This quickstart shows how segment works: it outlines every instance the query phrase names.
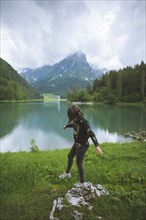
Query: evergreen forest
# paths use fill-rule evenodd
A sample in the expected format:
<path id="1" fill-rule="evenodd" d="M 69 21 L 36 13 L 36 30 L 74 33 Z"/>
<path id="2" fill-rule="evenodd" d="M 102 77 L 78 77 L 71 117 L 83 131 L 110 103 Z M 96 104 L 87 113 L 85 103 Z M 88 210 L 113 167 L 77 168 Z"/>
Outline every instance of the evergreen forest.
<path id="1" fill-rule="evenodd" d="M 0 57 L 0 100 L 20 100 L 33 99 L 40 98 L 40 94 L 35 91 L 17 72 L 18 71 L 14 70 L 12 66 L 2 59 Z"/>
<path id="2" fill-rule="evenodd" d="M 101 102 L 107 104 L 113 104 L 117 102 L 146 102 L 146 64 L 142 61 L 141 63 L 136 65 L 133 67 L 128 67 L 121 69 L 117 71 L 116 70 L 112 70 L 108 72 L 100 77 L 95 79 L 92 86 L 89 84 L 86 89 L 82 89 L 78 91 L 76 84 L 75 83 L 72 92 L 69 87 L 67 90 L 67 99 L 70 101 L 76 101 L 87 102 L 91 101 L 96 102 Z"/>

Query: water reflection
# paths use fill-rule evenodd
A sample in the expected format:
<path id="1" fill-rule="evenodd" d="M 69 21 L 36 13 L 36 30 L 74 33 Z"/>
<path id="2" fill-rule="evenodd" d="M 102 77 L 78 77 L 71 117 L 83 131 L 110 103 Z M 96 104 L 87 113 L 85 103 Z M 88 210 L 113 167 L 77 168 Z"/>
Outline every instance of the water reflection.
<path id="1" fill-rule="evenodd" d="M 113 133 L 109 133 L 109 131 L 107 130 L 98 129 L 94 129 L 94 131 L 98 139 L 99 143 L 109 142 L 114 143 L 118 143 L 129 142 L 133 140 L 130 138 L 126 138 L 122 135 L 119 134 L 115 132 Z M 90 143 L 92 143 L 91 140 Z"/>
<path id="2" fill-rule="evenodd" d="M 43 150 L 53 149 L 58 148 L 58 149 L 61 148 L 69 147 L 71 144 L 72 143 L 67 140 L 65 141 L 63 137 L 55 134 L 54 132 L 50 132 L 49 134 L 46 132 L 44 132 L 40 129 L 31 129 L 29 130 L 24 127 L 20 125 L 21 126 L 16 127 L 13 132 L 7 137 L 3 137 L 5 138 L 1 139 L 1 152 L 5 152 L 9 151 L 13 152 L 22 151 L 29 151 L 31 146 L 30 141 L 31 143 L 32 138 L 34 137 L 38 146 Z"/>
<path id="3" fill-rule="evenodd" d="M 92 106 L 82 106 L 83 111 L 85 111 L 86 116 L 92 124 L 95 128 L 96 127 L 100 128 L 104 130 L 108 130 L 109 134 L 115 132 L 119 134 L 124 134 L 125 132 L 132 131 L 132 130 L 137 131 L 140 129 L 145 129 L 146 113 L 146 109 L 141 107 L 137 107 L 127 106 L 128 107 L 120 106 L 122 107 L 114 106 L 104 106 L 106 107 L 94 105 Z"/>
<path id="4" fill-rule="evenodd" d="M 37 145 L 43 150 L 49 149 L 70 147 L 73 144 L 72 129 L 63 130 L 63 127 L 66 123 L 68 119 L 66 115 L 67 109 L 67 102 L 60 102 L 58 103 L 33 103 L 11 104 L 0 104 L 1 116 L 1 152 L 10 151 L 28 151 L 30 148 L 30 142 L 33 137 L 36 141 Z M 123 142 L 132 140 L 128 138 L 124 138 L 123 134 L 128 131 L 135 130 L 139 130 L 139 128 L 146 128 L 144 123 L 146 114 L 145 113 L 145 109 L 141 108 L 127 107 L 104 107 L 100 106 L 93 105 L 95 106 L 81 106 L 81 107 L 93 130 L 96 133 L 99 143 L 106 142 Z"/>

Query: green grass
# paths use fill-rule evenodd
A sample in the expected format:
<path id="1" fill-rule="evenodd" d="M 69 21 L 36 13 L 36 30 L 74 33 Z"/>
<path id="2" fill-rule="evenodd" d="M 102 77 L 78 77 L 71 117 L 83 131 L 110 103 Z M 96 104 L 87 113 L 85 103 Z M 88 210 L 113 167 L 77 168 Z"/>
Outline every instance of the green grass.
<path id="1" fill-rule="evenodd" d="M 69 149 L 46 151 L 34 153 L 29 152 L 9 153 L 0 153 L 1 171 L 1 220 L 48 220 L 52 206 L 53 200 L 64 195 L 79 179 L 75 161 L 71 172 L 73 177 L 68 180 L 61 180 L 57 177 L 65 170 L 67 161 L 67 156 Z M 92 211 L 89 210 L 83 207 L 76 208 L 84 214 L 84 220 L 93 220 L 100 216 L 105 220 L 144 220 L 146 216 L 146 144 L 141 142 L 131 142 L 133 143 L 115 144 L 106 143 L 101 145 L 104 152 L 104 157 L 101 157 L 96 154 L 94 146 L 90 146 L 84 161 L 85 175 L 86 181 L 90 181 L 94 184 L 100 184 L 106 188 L 109 192 L 109 196 L 103 196 L 90 200 L 90 202 L 94 207 Z M 69 217 L 71 212 L 72 208 L 64 208 L 61 212 L 58 211 L 57 216 L 61 220 L 71 220 L 75 218 Z"/>

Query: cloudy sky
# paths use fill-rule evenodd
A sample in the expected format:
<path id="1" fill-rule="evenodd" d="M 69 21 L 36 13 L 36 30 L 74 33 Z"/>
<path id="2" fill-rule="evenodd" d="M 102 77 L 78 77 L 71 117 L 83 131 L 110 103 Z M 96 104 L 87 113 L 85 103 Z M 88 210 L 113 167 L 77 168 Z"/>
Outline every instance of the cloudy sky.
<path id="1" fill-rule="evenodd" d="M 97 65 L 101 68 L 104 67 L 111 69 L 116 69 L 128 66 L 132 66 L 146 60 L 145 47 L 145 38 L 146 16 L 145 1 L 141 0 L 112 0 L 87 0 L 89 1 L 81 0 L 29 0 L 1 0 L 1 57 L 11 64 L 16 69 L 29 67 L 30 68 L 35 68 L 47 64 L 51 65 L 59 61 L 74 52 L 81 51 L 85 53 L 88 61 Z"/>

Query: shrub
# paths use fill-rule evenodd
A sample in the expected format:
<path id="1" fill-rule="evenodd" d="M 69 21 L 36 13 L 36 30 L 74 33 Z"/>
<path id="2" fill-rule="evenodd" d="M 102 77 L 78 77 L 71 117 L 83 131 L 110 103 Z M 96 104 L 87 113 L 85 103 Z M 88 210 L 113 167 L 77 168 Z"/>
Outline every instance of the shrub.
<path id="1" fill-rule="evenodd" d="M 36 142 L 34 138 L 31 140 L 31 147 L 30 148 L 31 152 L 36 153 L 40 151 L 38 145 L 37 147 Z"/>

